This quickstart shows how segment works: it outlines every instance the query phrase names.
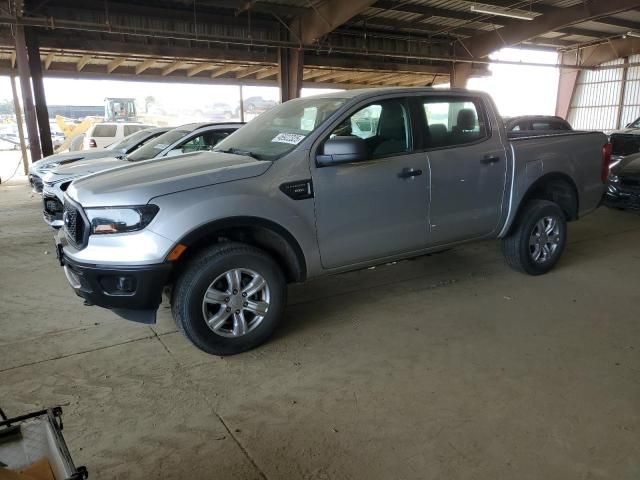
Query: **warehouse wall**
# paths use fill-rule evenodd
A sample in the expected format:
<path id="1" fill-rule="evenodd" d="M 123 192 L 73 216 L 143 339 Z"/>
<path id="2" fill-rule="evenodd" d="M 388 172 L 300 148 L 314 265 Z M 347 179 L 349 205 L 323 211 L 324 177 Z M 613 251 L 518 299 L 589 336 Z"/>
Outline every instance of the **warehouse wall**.
<path id="1" fill-rule="evenodd" d="M 640 54 L 602 64 L 606 66 L 620 65 L 620 68 L 608 69 L 593 71 L 583 71 L 579 74 L 569 111 L 568 120 L 576 129 L 613 130 L 621 128 L 640 116 L 640 67 L 636 66 L 625 68 L 624 64 L 640 63 Z"/>

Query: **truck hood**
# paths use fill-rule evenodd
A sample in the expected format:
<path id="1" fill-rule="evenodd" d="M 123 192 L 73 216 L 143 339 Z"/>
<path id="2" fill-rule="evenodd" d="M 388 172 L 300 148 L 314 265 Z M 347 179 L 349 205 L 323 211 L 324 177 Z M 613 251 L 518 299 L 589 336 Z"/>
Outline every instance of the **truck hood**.
<path id="1" fill-rule="evenodd" d="M 623 160 L 613 169 L 616 174 L 620 176 L 631 175 L 640 175 L 640 154 L 634 154 L 623 158 Z"/>
<path id="2" fill-rule="evenodd" d="M 51 155 L 43 159 L 32 164 L 29 169 L 29 174 L 42 174 L 48 171 L 50 171 L 60 166 L 80 161 L 98 159 L 108 157 L 112 157 L 120 152 L 118 152 L 107 149 L 100 150 L 92 150 L 69 152 Z"/>
<path id="3" fill-rule="evenodd" d="M 92 175 L 74 182 L 66 192 L 70 197 L 84 206 L 104 206 L 139 205 L 148 203 L 152 198 L 177 192 L 261 175 L 267 171 L 273 162 L 256 160 L 250 157 L 216 152 L 201 152 L 173 157 L 165 157 L 127 165 L 117 169 Z"/>
<path id="4" fill-rule="evenodd" d="M 634 128 L 624 128 L 626 129 L 616 130 L 610 133 L 610 135 L 639 135 L 640 137 L 640 129 Z"/>
<path id="5" fill-rule="evenodd" d="M 43 179 L 44 183 L 53 183 L 65 180 L 71 180 L 102 171 L 120 166 L 126 165 L 130 163 L 125 160 L 111 157 L 101 158 L 75 161 L 71 163 L 58 166 L 44 174 Z"/>

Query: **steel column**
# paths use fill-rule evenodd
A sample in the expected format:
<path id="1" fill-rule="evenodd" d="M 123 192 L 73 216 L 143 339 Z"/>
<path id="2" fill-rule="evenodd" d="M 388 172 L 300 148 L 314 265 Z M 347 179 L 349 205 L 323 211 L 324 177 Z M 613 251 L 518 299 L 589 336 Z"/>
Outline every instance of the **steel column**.
<path id="1" fill-rule="evenodd" d="M 33 29 L 28 29 L 25 33 L 27 50 L 35 103 L 35 109 L 40 136 L 40 141 L 42 153 L 45 157 L 54 154 L 53 150 L 48 112 L 43 82 L 43 77 L 41 60 L 37 36 Z"/>
<path id="2" fill-rule="evenodd" d="M 24 135 L 22 111 L 17 91 L 15 77 L 15 71 L 12 69 L 10 76 L 10 80 L 12 91 L 14 106 L 16 120 L 22 156 L 23 170 L 26 176 L 28 173 L 28 163 L 27 148 Z"/>
<path id="3" fill-rule="evenodd" d="M 572 69 L 570 65 L 578 63 L 577 51 L 576 53 L 570 54 L 564 53 L 560 55 L 559 63 L 568 66 L 560 70 L 559 75 L 558 87 L 555 114 L 562 118 L 567 119 L 571 106 L 573 96 L 580 71 L 577 69 Z M 573 58 L 566 59 L 566 56 L 572 56 Z"/>
<path id="4" fill-rule="evenodd" d="M 626 91 L 628 76 L 628 68 L 629 58 L 624 56 L 625 60 L 625 67 L 623 68 L 621 82 L 620 94 L 618 104 L 618 113 L 616 123 L 616 129 L 621 129 L 622 127 L 621 123 L 623 114 L 624 106 L 624 102 Z"/>
<path id="5" fill-rule="evenodd" d="M 15 29 L 16 61 L 20 83 L 27 129 L 30 153 L 32 162 L 39 160 L 42 156 L 40 147 L 39 136 L 31 86 L 30 79 L 30 72 L 25 40 L 24 29 L 20 24 Z"/>
<path id="6" fill-rule="evenodd" d="M 279 68 L 278 79 L 280 91 L 281 102 L 300 97 L 303 80 L 303 68 L 304 64 L 303 51 L 298 49 L 292 49 L 280 48 L 278 51 L 278 64 Z"/>

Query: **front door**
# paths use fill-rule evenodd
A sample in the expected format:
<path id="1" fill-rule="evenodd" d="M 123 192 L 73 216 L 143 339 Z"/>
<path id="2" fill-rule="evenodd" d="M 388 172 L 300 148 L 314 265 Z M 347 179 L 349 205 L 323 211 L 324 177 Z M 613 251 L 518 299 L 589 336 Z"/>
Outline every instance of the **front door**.
<path id="1" fill-rule="evenodd" d="M 397 254 L 421 249 L 425 246 L 427 229 L 429 172 L 425 153 L 412 153 L 412 138 L 409 111 L 404 97 L 375 102 L 360 108 L 335 127 L 330 136 L 357 136 L 366 140 L 367 157 L 353 163 L 313 168 L 312 173 L 315 192 L 316 228 L 322 263 L 325 268 L 335 268 L 380 259 Z"/>
<path id="2" fill-rule="evenodd" d="M 498 126 L 489 124 L 485 106 L 479 97 L 434 94 L 421 100 L 426 117 L 427 129 L 425 141 L 431 172 L 431 201 L 429 225 L 429 239 L 432 244 L 441 244 L 479 237 L 493 233 L 497 228 L 502 210 L 502 202 L 504 197 L 507 167 L 507 156 L 501 140 Z"/>

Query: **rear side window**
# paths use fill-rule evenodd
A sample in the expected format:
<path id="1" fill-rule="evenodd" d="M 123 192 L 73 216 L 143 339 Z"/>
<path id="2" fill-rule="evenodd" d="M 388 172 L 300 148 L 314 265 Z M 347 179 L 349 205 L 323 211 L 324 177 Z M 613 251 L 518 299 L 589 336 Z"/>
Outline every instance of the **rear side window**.
<path id="1" fill-rule="evenodd" d="M 481 103 L 478 99 L 457 97 L 451 98 L 430 97 L 422 100 L 427 126 L 425 141 L 427 148 L 443 148 L 477 142 L 488 137 L 487 123 Z"/>
<path id="2" fill-rule="evenodd" d="M 117 126 L 115 125 L 96 125 L 92 134 L 93 137 L 110 137 L 112 138 L 116 136 Z"/>

